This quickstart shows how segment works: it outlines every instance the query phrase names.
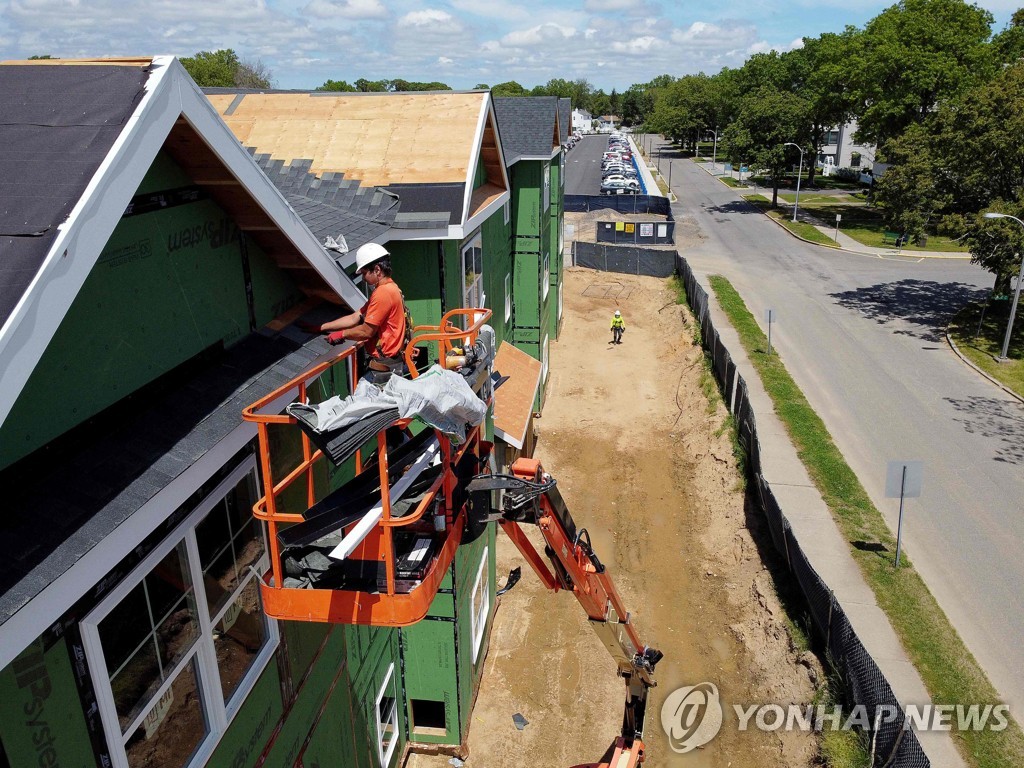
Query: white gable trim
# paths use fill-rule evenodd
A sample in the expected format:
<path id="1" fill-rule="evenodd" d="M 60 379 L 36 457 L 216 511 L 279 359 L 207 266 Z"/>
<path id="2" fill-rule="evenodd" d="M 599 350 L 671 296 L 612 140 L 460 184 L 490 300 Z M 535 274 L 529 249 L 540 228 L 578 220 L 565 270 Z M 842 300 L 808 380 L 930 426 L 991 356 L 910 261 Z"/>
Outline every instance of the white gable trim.
<path id="1" fill-rule="evenodd" d="M 499 168 L 501 173 L 506 195 L 509 193 L 510 187 L 503 151 L 494 113 L 491 94 L 487 92 L 486 97 L 481 100 L 481 108 L 474 140 L 470 149 L 470 156 L 467 166 L 468 170 L 466 179 L 461 226 L 463 231 L 470 231 L 474 228 L 469 225 L 471 202 L 474 190 L 473 186 L 478 165 L 481 160 L 482 143 L 486 127 L 490 125 L 496 144 L 499 156 Z"/>
<path id="2" fill-rule="evenodd" d="M 5 420 L 81 288 L 179 116 L 184 116 L 270 217 L 339 296 L 352 306 L 360 306 L 365 297 L 335 263 L 238 141 L 174 57 L 154 57 L 153 68 L 139 104 L 68 217 L 58 228 L 58 235 L 38 271 L 0 331 L 0 424 Z"/>

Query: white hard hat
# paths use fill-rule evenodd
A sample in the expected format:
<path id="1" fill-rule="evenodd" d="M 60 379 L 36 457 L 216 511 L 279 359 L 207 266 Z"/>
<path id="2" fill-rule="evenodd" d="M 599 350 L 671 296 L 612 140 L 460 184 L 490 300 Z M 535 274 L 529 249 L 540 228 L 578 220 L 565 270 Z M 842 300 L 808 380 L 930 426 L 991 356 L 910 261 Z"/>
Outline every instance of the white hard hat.
<path id="1" fill-rule="evenodd" d="M 355 265 L 357 273 L 367 266 L 380 259 L 385 258 L 390 256 L 389 252 L 381 245 L 376 243 L 367 243 L 358 248 L 356 255 Z"/>
<path id="2" fill-rule="evenodd" d="M 615 317 L 620 317 L 621 315 L 620 311 L 618 310 L 616 310 L 614 314 Z"/>

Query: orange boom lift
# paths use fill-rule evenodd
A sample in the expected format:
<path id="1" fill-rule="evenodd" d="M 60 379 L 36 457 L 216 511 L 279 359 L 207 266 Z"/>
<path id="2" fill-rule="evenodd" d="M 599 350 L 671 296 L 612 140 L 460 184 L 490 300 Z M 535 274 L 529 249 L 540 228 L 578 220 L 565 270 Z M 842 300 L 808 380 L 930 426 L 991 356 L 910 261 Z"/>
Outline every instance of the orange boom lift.
<path id="1" fill-rule="evenodd" d="M 603 762 L 584 764 L 576 768 L 630 768 L 644 761 L 643 733 L 648 689 L 654 686 L 654 668 L 663 654 L 642 644 L 619 595 L 591 544 L 586 528 L 577 529 L 552 479 L 535 459 L 519 458 L 506 475 L 490 472 L 492 445 L 481 439 L 479 426 L 468 429 L 465 440 L 456 444 L 440 430 L 428 430 L 396 447 L 389 447 L 388 435 L 407 428 L 411 419 L 395 420 L 375 434 L 375 448 L 364 458 L 362 450 L 354 450 L 356 478 L 318 501 L 313 470 L 326 458 L 337 460 L 327 436 L 302 431 L 300 458 L 294 467 L 282 468 L 271 452 L 271 430 L 303 427 L 296 418 L 280 410 L 290 402 L 307 402 L 308 386 L 335 365 L 344 364 L 352 391 L 359 377 L 354 347 L 349 347 L 294 378 L 243 410 L 243 419 L 257 424 L 264 495 L 254 506 L 253 515 L 267 524 L 271 570 L 259 580 L 265 613 L 277 619 L 380 626 L 409 626 L 425 617 L 463 536 L 473 537 L 494 520 L 511 539 L 548 589 L 571 591 L 586 612 L 590 624 L 612 656 L 627 687 L 622 729 Z M 435 343 L 441 361 L 458 359 L 473 390 L 486 400 L 490 394 L 489 370 L 480 331 L 491 315 L 490 310 L 462 309 L 447 312 L 438 326 L 417 326 L 404 354 L 413 379 L 420 375 L 413 362 L 418 346 Z M 305 511 L 286 511 L 283 498 L 295 486 L 305 489 Z M 323 551 L 350 536 L 355 540 L 340 563 L 323 556 Z M 545 557 L 536 551 L 520 526 L 536 525 L 545 541 Z M 399 508 L 392 494 L 414 473 Z M 518 568 L 510 576 L 506 590 L 518 582 Z"/>

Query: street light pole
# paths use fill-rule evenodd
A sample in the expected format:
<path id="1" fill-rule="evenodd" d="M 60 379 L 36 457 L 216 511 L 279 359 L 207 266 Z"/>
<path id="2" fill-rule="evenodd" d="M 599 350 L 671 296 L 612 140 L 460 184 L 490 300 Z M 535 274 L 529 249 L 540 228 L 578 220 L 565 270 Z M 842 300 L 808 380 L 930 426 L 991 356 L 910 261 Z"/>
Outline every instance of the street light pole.
<path id="1" fill-rule="evenodd" d="M 797 217 L 799 201 L 800 187 L 802 176 L 802 164 L 804 151 L 798 144 L 791 142 L 786 142 L 783 146 L 793 146 L 797 148 L 800 153 L 800 159 L 797 182 L 794 209 L 792 221 L 797 223 Z"/>
<path id="2" fill-rule="evenodd" d="M 1018 272 L 1016 285 L 1007 327 L 1000 356 L 996 358 L 998 362 L 1007 362 L 1009 345 L 1012 333 L 1013 325 L 1021 291 L 1021 284 L 1024 277 L 1024 260 L 1023 258 Z M 1024 221 L 1014 216 L 993 212 L 984 213 L 984 217 L 989 219 L 1004 218 L 1012 219 L 1024 228 Z"/>
<path id="3" fill-rule="evenodd" d="M 715 175 L 716 166 L 717 144 L 718 138 L 716 130 L 707 129 L 713 133 L 714 139 L 713 151 L 712 166 L 712 174 Z"/>

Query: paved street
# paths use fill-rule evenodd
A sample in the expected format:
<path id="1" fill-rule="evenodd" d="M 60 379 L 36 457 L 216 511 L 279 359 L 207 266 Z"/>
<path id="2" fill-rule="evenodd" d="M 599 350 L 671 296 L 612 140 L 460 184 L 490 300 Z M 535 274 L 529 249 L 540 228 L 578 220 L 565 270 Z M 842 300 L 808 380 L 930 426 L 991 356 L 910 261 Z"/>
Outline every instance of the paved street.
<path id="1" fill-rule="evenodd" d="M 993 276 L 963 261 L 856 255 L 808 245 L 796 239 L 741 200 L 739 195 L 688 160 L 675 160 L 672 188 L 681 200 L 674 210 L 680 229 L 696 225 L 705 239 L 682 251 L 699 275 L 721 273 L 730 279 L 764 328 L 764 309 L 774 307 L 779 317 L 772 334 L 773 343 L 874 501 L 895 531 L 898 502 L 884 495 L 886 461 L 894 459 L 924 460 L 924 492 L 905 506 L 904 547 L 946 612 L 1005 699 L 1024 706 L 1024 597 L 1024 407 L 961 362 L 950 350 L 942 333 L 948 317 L 968 298 L 983 295 Z"/>
<path id="2" fill-rule="evenodd" d="M 566 178 L 565 195 L 599 195 L 601 180 L 601 163 L 602 157 L 608 146 L 608 134 L 593 134 L 583 136 L 581 140 L 568 154 L 566 158 Z"/>

